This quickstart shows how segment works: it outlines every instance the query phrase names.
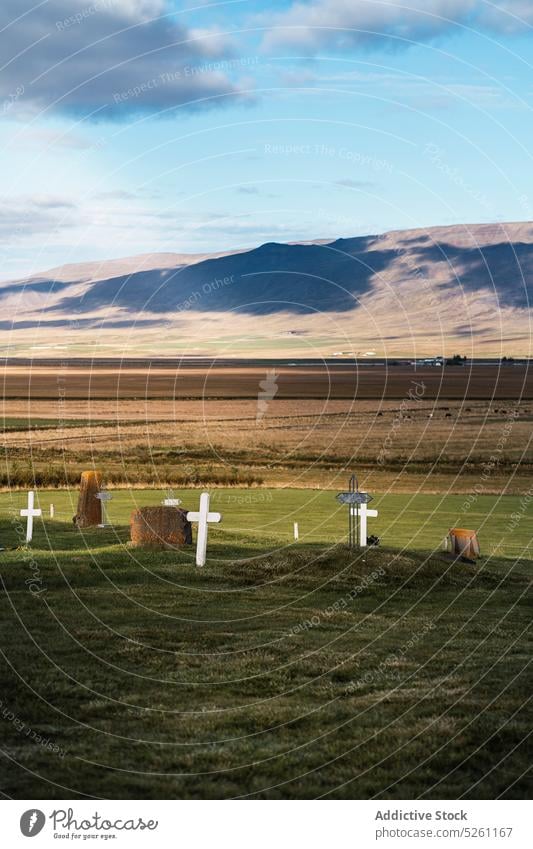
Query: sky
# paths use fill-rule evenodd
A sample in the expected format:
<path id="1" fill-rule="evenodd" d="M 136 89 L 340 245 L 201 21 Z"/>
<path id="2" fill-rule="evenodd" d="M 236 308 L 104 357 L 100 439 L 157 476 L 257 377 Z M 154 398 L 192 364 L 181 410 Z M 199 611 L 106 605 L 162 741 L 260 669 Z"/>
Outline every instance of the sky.
<path id="1" fill-rule="evenodd" d="M 156 252 L 201 253 L 253 247 L 265 242 L 336 238 L 431 226 L 533 219 L 532 116 L 533 3 L 529 0 L 387 0 L 294 0 L 210 2 L 151 0 L 2 0 L 0 11 L 0 141 L 1 145 L 0 276 L 4 279 L 28 276 L 62 264 Z"/>

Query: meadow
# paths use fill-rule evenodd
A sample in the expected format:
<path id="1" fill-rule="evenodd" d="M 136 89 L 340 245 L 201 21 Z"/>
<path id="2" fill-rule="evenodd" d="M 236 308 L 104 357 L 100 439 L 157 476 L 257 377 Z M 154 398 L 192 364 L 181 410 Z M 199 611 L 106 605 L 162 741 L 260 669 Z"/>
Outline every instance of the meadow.
<path id="1" fill-rule="evenodd" d="M 378 519 L 369 519 L 369 533 L 377 534 L 382 544 L 401 551 L 439 552 L 450 527 L 472 527 L 477 530 L 484 555 L 533 560 L 532 522 L 533 518 L 533 494 L 526 496 L 396 494 L 374 493 L 371 506 L 379 511 Z M 261 540 L 264 545 L 282 548 L 293 541 L 293 523 L 298 522 L 300 541 L 334 546 L 347 538 L 347 508 L 336 501 L 336 492 L 307 489 L 253 488 L 221 488 L 210 489 L 212 508 L 223 514 L 224 524 L 209 531 L 214 538 L 231 545 L 233 538 Z M 76 511 L 77 489 L 67 490 L 39 490 L 37 502 L 45 515 L 35 523 L 33 547 L 39 550 L 70 548 L 84 543 L 85 533 L 71 526 Z M 97 539 L 121 546 L 129 541 L 129 517 L 136 507 L 160 504 L 166 493 L 161 490 L 113 490 L 108 512 L 112 528 L 98 532 Z M 23 490 L 0 494 L 0 543 L 7 547 L 16 547 L 21 542 L 15 519 L 27 500 Z M 174 488 L 171 495 L 180 498 L 187 509 L 196 510 L 200 490 Z M 54 522 L 49 519 L 50 503 L 54 505 Z"/>
<path id="2" fill-rule="evenodd" d="M 20 798 L 462 798 L 527 797 L 530 678 L 530 602 L 531 561 L 484 556 L 475 566 L 456 562 L 443 553 L 380 547 L 352 553 L 341 542 L 288 542 L 286 530 L 275 526 L 282 504 L 262 503 L 259 530 L 258 505 L 223 503 L 237 492 L 220 492 L 224 524 L 211 532 L 207 567 L 196 569 L 192 550 L 151 552 L 125 547 L 126 527 L 81 532 L 66 521 L 49 521 L 36 532 L 33 547 L 0 552 L 2 656 L 0 722 L 5 758 L 0 787 L 5 796 Z M 112 506 L 118 519 L 131 507 L 118 496 Z M 302 493 L 287 493 L 286 510 L 302 504 Z M 325 517 L 315 503 L 312 518 L 316 527 Z M 161 494 L 141 492 L 143 504 Z M 323 536 L 336 536 L 331 518 Z M 8 523 L 3 522 L 0 535 L 9 542 Z"/>
<path id="3" fill-rule="evenodd" d="M 511 403 L 483 400 L 463 402 L 436 399 L 306 400 L 273 399 L 264 418 L 257 419 L 257 398 L 234 400 L 195 399 L 178 401 L 104 400 L 54 402 L 41 400 L 5 402 L 4 458 L 0 468 L 0 487 L 73 486 L 83 469 L 98 466 L 105 468 L 108 482 L 118 487 L 149 486 L 255 485 L 336 489 L 354 469 L 369 488 L 383 492 L 468 493 L 481 486 L 485 494 L 522 494 L 533 482 L 533 458 L 531 447 L 533 404 L 528 399 Z"/>
<path id="4" fill-rule="evenodd" d="M 499 369 L 468 378 L 464 369 L 446 375 L 396 370 L 392 381 L 365 376 L 357 391 L 341 369 L 324 395 L 324 374 L 298 382 L 295 370 L 258 417 L 258 369 L 239 378 L 241 397 L 228 397 L 232 376 L 216 374 L 209 393 L 195 372 L 182 384 L 170 370 L 155 376 L 153 397 L 146 391 L 148 374 L 33 373 L 29 382 L 9 372 L 3 406 L 3 460 L 0 499 L 1 659 L 0 730 L 3 752 L 0 792 L 14 798 L 526 798 L 529 769 L 533 471 L 531 445 L 533 406 L 529 372 L 508 368 L 509 388 L 499 381 Z M 159 504 L 168 491 L 195 510 L 202 489 L 210 490 L 212 508 L 223 513 L 223 524 L 210 528 L 207 567 L 196 569 L 193 546 L 178 551 L 133 549 L 129 544 L 129 516 L 136 506 Z M 347 509 L 335 500 L 355 471 L 361 488 L 371 491 L 379 516 L 368 524 L 381 543 L 359 552 L 347 549 Z M 109 505 L 110 528 L 81 530 L 73 525 L 80 471 L 101 468 L 113 498 Z M 482 553 L 476 564 L 463 563 L 441 550 L 443 539 L 452 525 L 477 529 Z M 17 515 L 33 487 L 44 519 L 37 519 L 31 548 L 24 545 L 24 528 Z M 425 383 L 421 395 L 411 392 L 415 376 Z M 293 539 L 293 522 L 298 522 L 300 540 Z"/>

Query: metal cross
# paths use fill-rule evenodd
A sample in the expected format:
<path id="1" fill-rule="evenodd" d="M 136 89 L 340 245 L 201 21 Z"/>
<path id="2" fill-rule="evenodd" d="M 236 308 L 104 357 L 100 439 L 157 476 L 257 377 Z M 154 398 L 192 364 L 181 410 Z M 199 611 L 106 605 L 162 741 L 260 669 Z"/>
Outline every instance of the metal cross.
<path id="1" fill-rule="evenodd" d="M 103 489 L 97 493 L 95 497 L 101 502 L 102 520 L 98 527 L 102 528 L 109 527 L 109 524 L 107 520 L 107 510 L 106 503 L 112 499 L 112 495 L 107 490 Z"/>
<path id="2" fill-rule="evenodd" d="M 364 538 L 365 542 L 359 544 L 366 545 L 366 516 L 374 513 L 376 511 L 366 511 L 366 505 L 372 500 L 372 496 L 368 493 L 359 491 L 357 478 L 353 474 L 350 479 L 348 492 L 339 493 L 336 497 L 340 503 L 349 505 L 348 544 L 350 548 L 354 548 L 357 544 L 359 535 L 361 540 L 363 535 L 358 533 L 360 515 L 357 506 L 361 505 L 365 505 L 364 520 Z"/>

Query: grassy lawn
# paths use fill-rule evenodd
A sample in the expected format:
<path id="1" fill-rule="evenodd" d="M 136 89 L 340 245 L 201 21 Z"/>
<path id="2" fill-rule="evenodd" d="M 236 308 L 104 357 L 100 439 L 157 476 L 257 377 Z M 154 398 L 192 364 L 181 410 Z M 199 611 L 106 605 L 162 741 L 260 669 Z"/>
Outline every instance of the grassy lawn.
<path id="1" fill-rule="evenodd" d="M 531 560 L 485 557 L 476 566 L 454 563 L 440 552 L 424 553 L 424 545 L 438 543 L 465 500 L 388 496 L 376 501 L 380 514 L 374 528 L 389 544 L 354 555 L 339 544 L 347 519 L 329 492 L 217 490 L 212 506 L 224 513 L 224 524 L 211 533 L 207 568 L 196 570 L 192 552 L 146 552 L 125 547 L 128 515 L 135 503 L 158 503 L 161 492 L 117 492 L 110 506 L 115 529 L 80 532 L 67 522 L 75 507 L 67 492 L 40 493 L 43 508 L 53 499 L 57 518 L 37 526 L 33 548 L 0 552 L 0 575 L 2 579 L 0 721 L 3 751 L 0 790 L 10 797 L 210 798 L 250 796 L 257 798 L 459 798 L 525 797 L 527 792 L 531 641 L 529 637 Z M 480 499 L 469 512 L 469 525 L 495 537 L 503 533 L 518 499 Z M 24 493 L 2 496 L 0 539 L 5 546 L 16 545 L 16 531 L 6 512 L 24 502 Z M 393 549 L 427 522 L 427 536 L 414 537 L 408 551 Z M 298 520 L 303 538 L 297 546 L 290 541 L 293 520 Z M 521 544 L 527 539 L 527 514 L 514 531 Z M 198 493 L 177 493 L 190 507 L 197 505 Z"/>
<path id="2" fill-rule="evenodd" d="M 371 505 L 379 510 L 378 519 L 369 519 L 369 533 L 375 533 L 390 547 L 422 551 L 440 549 L 443 538 L 452 526 L 472 528 L 478 531 L 482 553 L 533 559 L 533 498 L 525 499 L 520 496 L 471 495 L 431 495 L 416 493 L 376 495 Z M 347 507 L 337 504 L 334 491 L 302 489 L 272 489 L 254 488 L 246 489 L 212 489 L 211 506 L 223 514 L 223 524 L 213 530 L 214 538 L 230 542 L 236 538 L 256 539 L 274 545 L 285 545 L 293 539 L 293 522 L 298 521 L 301 542 L 336 543 L 343 542 L 347 533 Z M 60 522 L 48 540 L 49 519 L 44 525 L 36 520 L 34 548 L 59 548 L 71 546 L 71 520 L 76 511 L 77 489 L 39 491 L 38 498 L 46 518 L 51 502 L 55 508 L 55 518 Z M 166 493 L 160 490 L 113 490 L 113 499 L 109 505 L 109 514 L 116 530 L 105 532 L 109 541 L 124 542 L 129 539 L 128 522 L 132 510 L 141 505 L 159 504 Z M 7 518 L 12 511 L 15 516 L 26 501 L 26 491 L 0 492 L 0 517 L 4 517 L 4 530 L 0 527 L 0 545 L 17 545 L 17 533 Z M 174 493 L 188 509 L 197 509 L 200 491 L 175 488 Z M 513 522 L 513 514 L 519 518 Z"/>

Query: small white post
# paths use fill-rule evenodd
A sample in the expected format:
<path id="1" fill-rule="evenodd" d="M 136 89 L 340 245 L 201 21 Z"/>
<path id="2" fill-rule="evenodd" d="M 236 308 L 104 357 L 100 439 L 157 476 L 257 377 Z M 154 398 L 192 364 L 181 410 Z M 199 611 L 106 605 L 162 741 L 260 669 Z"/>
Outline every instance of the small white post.
<path id="1" fill-rule="evenodd" d="M 36 517 L 41 516 L 42 512 L 40 508 L 34 508 L 34 491 L 30 491 L 28 494 L 28 501 L 27 508 L 20 510 L 20 517 L 27 517 L 26 544 L 32 541 L 33 531 L 33 518 Z"/>
<path id="2" fill-rule="evenodd" d="M 298 522 L 294 522 L 294 539 L 297 540 L 299 539 L 299 531 Z"/>
<path id="3" fill-rule="evenodd" d="M 366 502 L 354 506 L 351 508 L 353 517 L 359 515 L 359 543 L 361 547 L 367 547 L 367 518 L 374 518 L 378 516 L 378 511 L 373 509 L 368 509 Z"/>
<path id="4" fill-rule="evenodd" d="M 208 492 L 203 492 L 200 497 L 200 504 L 199 511 L 189 511 L 186 517 L 189 522 L 198 522 L 197 537 L 196 565 L 200 567 L 204 566 L 206 561 L 206 557 L 208 530 L 208 523 L 213 522 L 220 522 L 222 518 L 221 514 L 217 512 L 209 512 L 209 508 L 210 496 Z"/>
<path id="5" fill-rule="evenodd" d="M 54 518 L 55 512 L 55 508 L 53 503 L 52 502 L 49 506 L 49 515 L 51 519 Z"/>
<path id="6" fill-rule="evenodd" d="M 108 491 L 104 489 L 96 494 L 96 498 L 100 500 L 101 504 L 102 516 L 102 522 L 97 526 L 101 528 L 105 528 L 110 526 L 107 520 L 107 510 L 106 503 L 112 499 L 112 495 Z"/>

